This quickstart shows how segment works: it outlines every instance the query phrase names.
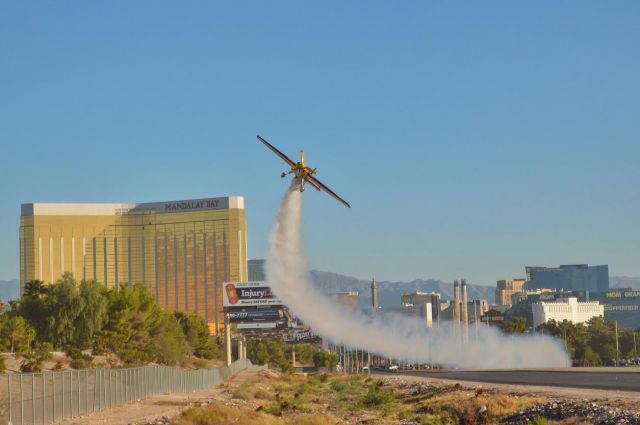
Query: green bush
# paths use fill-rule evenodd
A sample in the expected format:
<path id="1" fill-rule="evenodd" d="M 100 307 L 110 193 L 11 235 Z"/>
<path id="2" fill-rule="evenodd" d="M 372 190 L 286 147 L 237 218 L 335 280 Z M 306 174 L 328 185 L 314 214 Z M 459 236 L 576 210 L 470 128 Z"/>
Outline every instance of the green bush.
<path id="1" fill-rule="evenodd" d="M 81 359 L 82 359 L 82 351 L 75 347 L 70 347 L 72 346 L 65 348 L 65 354 L 70 358 L 74 360 Z"/>
<path id="2" fill-rule="evenodd" d="M 253 396 L 254 398 L 258 399 L 267 400 L 272 398 L 272 396 L 270 392 L 264 389 L 260 388 L 259 388 L 254 391 Z"/>
<path id="3" fill-rule="evenodd" d="M 350 386 L 347 382 L 337 380 L 332 382 L 331 382 L 330 386 L 333 391 L 338 392 L 342 392 L 348 390 Z"/>
<path id="4" fill-rule="evenodd" d="M 396 399 L 392 392 L 376 388 L 371 388 L 363 398 L 362 400 L 362 404 L 367 407 L 378 407 L 392 402 Z"/>
<path id="5" fill-rule="evenodd" d="M 78 359 L 72 359 L 70 363 L 70 367 L 73 369 L 86 369 L 88 366 L 87 362 L 84 359 L 80 358 Z"/>

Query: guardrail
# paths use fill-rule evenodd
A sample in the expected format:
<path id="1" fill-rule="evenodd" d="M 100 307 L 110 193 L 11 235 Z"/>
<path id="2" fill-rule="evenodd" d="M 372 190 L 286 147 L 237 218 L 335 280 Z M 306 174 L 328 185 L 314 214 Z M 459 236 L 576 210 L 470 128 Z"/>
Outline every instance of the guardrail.
<path id="1" fill-rule="evenodd" d="M 102 410 L 147 398 L 155 395 L 198 390 L 221 384 L 234 374 L 253 365 L 249 360 L 243 359 L 223 367 L 208 369 L 188 370 L 158 365 L 129 368 L 107 369 L 89 369 L 34 373 L 10 373 L 0 377 L 0 424 L 23 425 L 46 425 L 59 420 Z"/>

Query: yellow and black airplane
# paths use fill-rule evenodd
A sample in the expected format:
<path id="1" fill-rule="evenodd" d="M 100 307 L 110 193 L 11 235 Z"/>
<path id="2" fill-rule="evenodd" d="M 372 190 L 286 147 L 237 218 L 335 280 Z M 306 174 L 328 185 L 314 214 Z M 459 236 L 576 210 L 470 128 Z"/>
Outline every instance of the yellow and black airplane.
<path id="1" fill-rule="evenodd" d="M 288 174 L 294 174 L 300 183 L 300 192 L 304 191 L 304 184 L 308 183 L 319 191 L 324 191 L 349 208 L 351 208 L 349 204 L 339 196 L 313 176 L 316 172 L 316 169 L 308 167 L 304 162 L 304 151 L 301 151 L 300 156 L 300 161 L 296 163 L 260 136 L 258 134 L 257 138 L 291 167 L 289 171 L 280 175 L 284 178 Z"/>

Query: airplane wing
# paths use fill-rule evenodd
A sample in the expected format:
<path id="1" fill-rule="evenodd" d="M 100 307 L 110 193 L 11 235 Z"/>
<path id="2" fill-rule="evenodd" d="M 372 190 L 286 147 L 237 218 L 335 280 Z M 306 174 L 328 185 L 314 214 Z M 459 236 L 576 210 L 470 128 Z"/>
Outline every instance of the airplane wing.
<path id="1" fill-rule="evenodd" d="M 314 177 L 310 175 L 306 176 L 306 181 L 317 189 L 319 188 L 324 191 L 326 192 L 344 205 L 349 208 L 351 208 L 351 206 L 344 200 L 334 192 Z"/>
<path id="2" fill-rule="evenodd" d="M 291 167 L 295 167 L 296 163 L 289 158 L 276 148 L 264 139 L 261 136 L 257 135 L 257 138 L 271 150 L 282 159 Z"/>

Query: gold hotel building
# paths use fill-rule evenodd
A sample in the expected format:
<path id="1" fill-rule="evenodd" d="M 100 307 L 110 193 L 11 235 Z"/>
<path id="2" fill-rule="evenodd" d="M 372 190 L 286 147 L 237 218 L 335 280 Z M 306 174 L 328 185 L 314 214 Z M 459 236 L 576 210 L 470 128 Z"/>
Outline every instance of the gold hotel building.
<path id="1" fill-rule="evenodd" d="M 37 203 L 23 204 L 21 210 L 20 235 L 20 279 L 22 292 L 25 282 L 36 279 L 54 283 L 64 272 L 70 272 L 78 279 L 96 280 L 111 288 L 141 282 L 154 294 L 158 305 L 171 310 L 178 309 L 198 314 L 205 318 L 214 332 L 219 333 L 223 325 L 222 296 L 222 282 L 247 280 L 247 235 L 243 196 L 134 204 L 67 204 Z"/>

